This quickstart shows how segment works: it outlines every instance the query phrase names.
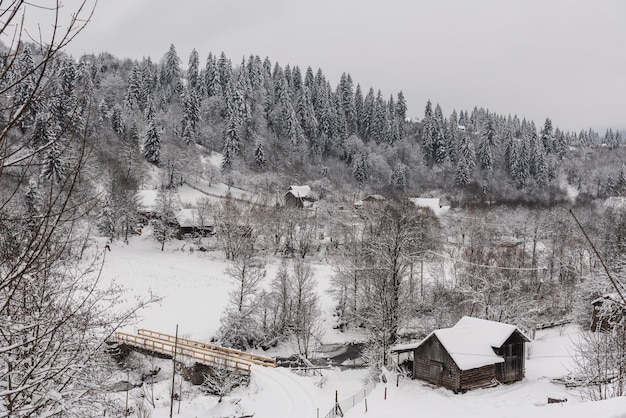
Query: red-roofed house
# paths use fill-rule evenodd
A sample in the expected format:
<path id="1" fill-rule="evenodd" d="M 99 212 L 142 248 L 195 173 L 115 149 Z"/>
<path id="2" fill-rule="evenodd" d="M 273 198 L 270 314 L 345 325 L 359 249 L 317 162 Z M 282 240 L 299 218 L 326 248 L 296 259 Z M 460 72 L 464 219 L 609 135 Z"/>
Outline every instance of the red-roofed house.
<path id="1" fill-rule="evenodd" d="M 524 343 L 530 341 L 516 326 L 465 316 L 455 326 L 434 331 L 419 343 L 399 345 L 392 348 L 391 353 L 413 352 L 413 363 L 412 378 L 421 379 L 457 392 L 461 392 L 471 389 L 522 380 L 525 372 Z"/>

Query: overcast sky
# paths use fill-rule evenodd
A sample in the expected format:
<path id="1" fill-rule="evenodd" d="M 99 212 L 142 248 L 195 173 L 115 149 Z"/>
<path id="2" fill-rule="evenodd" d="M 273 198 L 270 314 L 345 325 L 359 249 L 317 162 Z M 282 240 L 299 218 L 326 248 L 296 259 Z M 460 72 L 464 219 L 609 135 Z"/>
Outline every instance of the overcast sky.
<path id="1" fill-rule="evenodd" d="M 408 103 L 410 116 L 421 117 L 427 98 L 441 105 L 446 116 L 454 109 L 472 109 L 476 104 L 501 114 L 514 114 L 534 120 L 540 126 L 547 116 L 565 131 L 591 127 L 602 131 L 607 127 L 626 129 L 626 0 L 439 0 L 176 0 L 100 0 L 90 23 L 68 49 L 77 58 L 83 53 L 109 52 L 116 56 L 140 59 L 148 56 L 158 62 L 173 42 L 185 68 L 192 48 L 199 51 L 202 66 L 209 52 L 225 52 L 235 65 L 251 54 L 267 57 L 273 62 L 322 69 L 332 86 L 336 86 L 342 72 L 347 72 L 365 90 L 371 86 L 382 91 L 385 97 L 403 90 Z M 65 6 L 69 10 L 77 0 L 64 0 Z"/>

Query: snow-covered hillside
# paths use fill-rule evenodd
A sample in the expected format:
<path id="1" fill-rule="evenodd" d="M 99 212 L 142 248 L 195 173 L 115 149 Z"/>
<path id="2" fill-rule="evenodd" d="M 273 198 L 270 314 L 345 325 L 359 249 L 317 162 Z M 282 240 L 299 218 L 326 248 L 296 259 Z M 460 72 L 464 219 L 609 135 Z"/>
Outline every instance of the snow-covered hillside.
<path id="1" fill-rule="evenodd" d="M 579 333 L 574 326 L 538 332 L 536 339 L 529 344 L 526 378 L 518 383 L 456 395 L 445 389 L 434 387 L 423 382 L 401 378 L 397 388 L 394 374 L 389 375 L 388 383 L 379 383 L 368 397 L 368 411 L 365 415 L 365 404 L 361 399 L 350 411 L 344 411 L 347 417 L 411 417 L 416 413 L 441 416 L 488 417 L 524 417 L 528 416 L 563 417 L 626 417 L 626 397 L 598 403 L 582 403 L 576 391 L 550 382 L 551 378 L 565 375 L 571 367 L 571 348 Z M 164 252 L 159 251 L 160 245 L 148 233 L 131 238 L 129 245 L 114 241 L 106 257 L 103 274 L 128 288 L 127 299 L 143 296 L 152 291 L 162 297 L 162 302 L 144 310 L 137 327 L 172 333 L 178 323 L 180 335 L 207 341 L 216 334 L 232 283 L 225 274 L 227 264 L 220 251 L 190 251 L 194 247 L 190 242 L 174 240 L 168 243 Z M 341 400 L 361 391 L 368 373 L 366 369 L 343 371 L 333 369 L 323 371 L 324 377 L 301 377 L 285 369 L 264 369 L 254 367 L 249 387 L 237 389 L 219 405 L 216 398 L 203 395 L 195 388 L 187 387 L 177 417 L 223 417 L 252 415 L 256 418 L 296 417 L 311 418 L 324 415 L 332 408 L 336 390 Z M 322 338 L 324 343 L 350 341 L 359 337 L 355 334 L 345 334 L 333 329 L 332 313 L 334 305 L 328 290 L 333 267 L 319 260 L 314 264 L 326 332 Z M 169 417 L 169 378 L 155 384 L 154 390 L 159 396 L 152 417 Z M 266 280 L 270 280 L 276 273 L 279 259 L 269 259 Z M 554 394 L 568 398 L 565 404 L 547 405 L 547 397 Z M 269 355 L 293 353 L 296 348 L 285 343 Z M 163 361 L 161 374 L 170 374 L 171 363 Z M 130 391 L 131 400 L 140 396 L 141 388 Z M 386 387 L 388 400 L 383 400 Z"/>

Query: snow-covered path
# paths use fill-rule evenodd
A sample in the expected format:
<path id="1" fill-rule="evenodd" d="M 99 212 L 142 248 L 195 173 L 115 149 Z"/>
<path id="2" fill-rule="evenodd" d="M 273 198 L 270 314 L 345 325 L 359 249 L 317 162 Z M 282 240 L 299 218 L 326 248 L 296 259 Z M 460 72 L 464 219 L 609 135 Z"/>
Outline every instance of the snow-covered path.
<path id="1" fill-rule="evenodd" d="M 245 399 L 246 409 L 250 412 L 254 412 L 255 418 L 312 418 L 316 416 L 317 393 L 319 389 L 310 382 L 295 375 L 287 369 L 283 368 L 272 369 L 253 365 L 249 390 L 249 399 Z"/>

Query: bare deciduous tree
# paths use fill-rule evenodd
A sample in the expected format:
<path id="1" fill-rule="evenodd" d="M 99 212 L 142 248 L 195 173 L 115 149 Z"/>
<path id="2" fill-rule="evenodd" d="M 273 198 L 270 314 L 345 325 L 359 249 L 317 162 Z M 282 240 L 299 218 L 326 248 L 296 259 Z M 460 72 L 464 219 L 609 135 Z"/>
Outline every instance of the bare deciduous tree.
<path id="1" fill-rule="evenodd" d="M 92 13 L 92 8 L 85 0 L 73 11 L 62 10 L 60 2 L 35 2 L 15 0 L 3 3 L 0 21 L 0 36 L 9 45 L 0 47 L 2 58 L 0 68 L 0 131 L 0 416 L 94 416 L 103 410 L 105 401 L 101 388 L 109 366 L 103 353 L 104 343 L 116 329 L 132 316 L 137 306 L 120 309 L 121 289 L 114 285 L 107 285 L 99 278 L 105 252 L 96 251 L 93 261 L 86 260 L 85 235 L 82 219 L 98 203 L 89 171 L 85 169 L 94 144 L 88 129 L 92 107 L 88 86 L 71 76 L 74 63 L 61 52 L 83 28 Z M 25 30 L 30 12 L 41 15 L 41 35 Z"/>

